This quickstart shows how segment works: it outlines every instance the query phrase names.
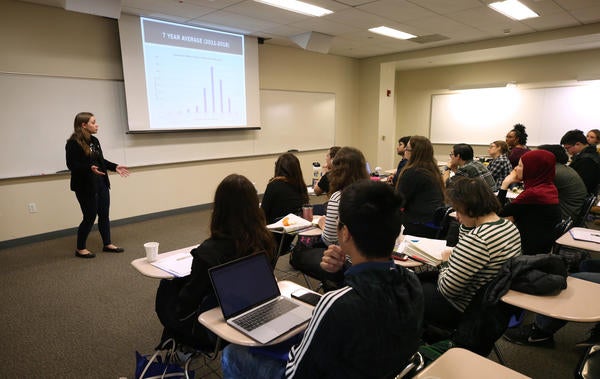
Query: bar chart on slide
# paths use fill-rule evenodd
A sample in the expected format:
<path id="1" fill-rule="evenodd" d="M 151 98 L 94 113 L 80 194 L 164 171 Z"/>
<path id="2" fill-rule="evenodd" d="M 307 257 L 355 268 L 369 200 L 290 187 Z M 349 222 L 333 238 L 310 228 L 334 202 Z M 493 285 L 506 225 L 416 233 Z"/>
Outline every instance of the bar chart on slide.
<path id="1" fill-rule="evenodd" d="M 181 26 L 155 20 L 142 19 L 143 24 L 143 49 L 146 91 L 148 103 L 150 129 L 189 128 L 240 126 L 246 125 L 245 57 L 243 36 L 193 27 Z"/>

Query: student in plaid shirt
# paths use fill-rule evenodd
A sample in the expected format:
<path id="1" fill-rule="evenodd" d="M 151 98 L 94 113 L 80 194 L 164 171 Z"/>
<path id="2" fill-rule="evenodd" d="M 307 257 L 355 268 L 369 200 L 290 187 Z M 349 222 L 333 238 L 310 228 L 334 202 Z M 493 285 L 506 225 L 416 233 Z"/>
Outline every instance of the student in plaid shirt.
<path id="1" fill-rule="evenodd" d="M 495 180 L 499 189 L 505 177 L 509 175 L 513 168 L 507 156 L 508 150 L 508 146 L 506 142 L 501 140 L 498 140 L 491 143 L 487 153 L 493 158 L 489 163 L 487 167 L 490 172 Z"/>

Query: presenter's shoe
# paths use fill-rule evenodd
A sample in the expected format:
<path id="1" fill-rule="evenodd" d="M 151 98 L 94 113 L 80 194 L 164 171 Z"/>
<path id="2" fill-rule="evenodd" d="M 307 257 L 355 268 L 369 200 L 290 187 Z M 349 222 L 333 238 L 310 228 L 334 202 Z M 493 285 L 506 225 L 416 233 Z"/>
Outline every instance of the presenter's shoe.
<path id="1" fill-rule="evenodd" d="M 552 346 L 554 343 L 553 334 L 549 334 L 541 330 L 533 324 L 524 324 L 517 327 L 508 329 L 504 334 L 504 338 L 509 341 L 520 345 L 539 346 Z"/>
<path id="2" fill-rule="evenodd" d="M 77 249 L 75 252 L 75 256 L 81 258 L 87 258 L 87 259 L 91 258 L 95 258 L 96 255 L 95 254 L 90 252 L 86 254 L 81 254 Z"/>
<path id="3" fill-rule="evenodd" d="M 121 253 L 125 251 L 125 249 L 124 248 L 115 246 L 115 247 L 104 246 L 103 248 L 103 252 L 117 253 Z"/>

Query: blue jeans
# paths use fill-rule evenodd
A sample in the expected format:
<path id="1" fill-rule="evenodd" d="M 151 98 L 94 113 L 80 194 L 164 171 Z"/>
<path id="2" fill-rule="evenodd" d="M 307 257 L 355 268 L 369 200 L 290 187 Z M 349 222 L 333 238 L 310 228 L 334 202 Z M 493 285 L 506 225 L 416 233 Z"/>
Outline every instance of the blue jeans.
<path id="1" fill-rule="evenodd" d="M 224 379 L 238 379 L 249 378 L 247 379 L 262 378 L 268 379 L 275 378 L 283 378 L 285 372 L 286 360 L 271 354 L 267 351 L 260 348 L 254 348 L 230 344 L 223 349 L 221 364 Z"/>
<path id="2" fill-rule="evenodd" d="M 553 334 L 569 322 L 564 320 L 554 318 L 542 315 L 537 315 L 535 321 L 535 325 L 544 332 L 549 334 Z M 600 272 L 580 272 L 569 275 L 569 276 L 600 284 Z M 600 260 L 587 260 L 582 262 L 580 269 L 585 270 L 595 270 L 599 268 Z M 600 327 L 600 323 L 596 323 L 596 327 Z"/>

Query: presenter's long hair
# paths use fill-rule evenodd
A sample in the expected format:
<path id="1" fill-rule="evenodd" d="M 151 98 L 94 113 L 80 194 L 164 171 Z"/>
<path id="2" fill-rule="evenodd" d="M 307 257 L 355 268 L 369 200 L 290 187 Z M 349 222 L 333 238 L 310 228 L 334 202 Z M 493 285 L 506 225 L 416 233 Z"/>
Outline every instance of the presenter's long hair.
<path id="1" fill-rule="evenodd" d="M 88 122 L 94 115 L 89 112 L 80 112 L 75 116 L 74 123 L 74 131 L 69 139 L 75 140 L 82 148 L 86 155 L 90 155 L 91 152 L 89 144 L 91 140 L 91 134 L 87 130 L 82 127 L 83 124 Z"/>
<path id="2" fill-rule="evenodd" d="M 341 190 L 353 183 L 365 179 L 369 179 L 369 174 L 366 168 L 366 160 L 362 152 L 356 148 L 345 146 L 338 151 L 332 161 L 332 169 L 329 174 L 330 186 L 330 193 Z"/>
<path id="3" fill-rule="evenodd" d="M 307 189 L 304 180 L 299 160 L 293 153 L 284 153 L 278 157 L 275 166 L 274 177 L 270 180 L 273 181 L 278 180 L 287 182 L 302 196 L 305 203 L 309 202 Z"/>
<path id="4" fill-rule="evenodd" d="M 264 251 L 270 259 L 274 256 L 275 244 L 272 234 L 267 230 L 264 213 L 260 208 L 256 188 L 244 175 L 232 174 L 223 179 L 216 189 L 210 227 L 211 238 L 228 238 L 234 240 L 237 253 L 241 256 Z"/>
<path id="5" fill-rule="evenodd" d="M 429 139 L 423 136 L 412 136 L 409 141 L 410 147 L 410 157 L 400 173 L 396 186 L 397 187 L 402 178 L 403 174 L 409 169 L 416 169 L 433 178 L 434 182 L 438 184 L 443 194 L 444 192 L 444 186 L 442 177 L 438 167 L 436 159 L 434 157 L 434 149 Z"/>

